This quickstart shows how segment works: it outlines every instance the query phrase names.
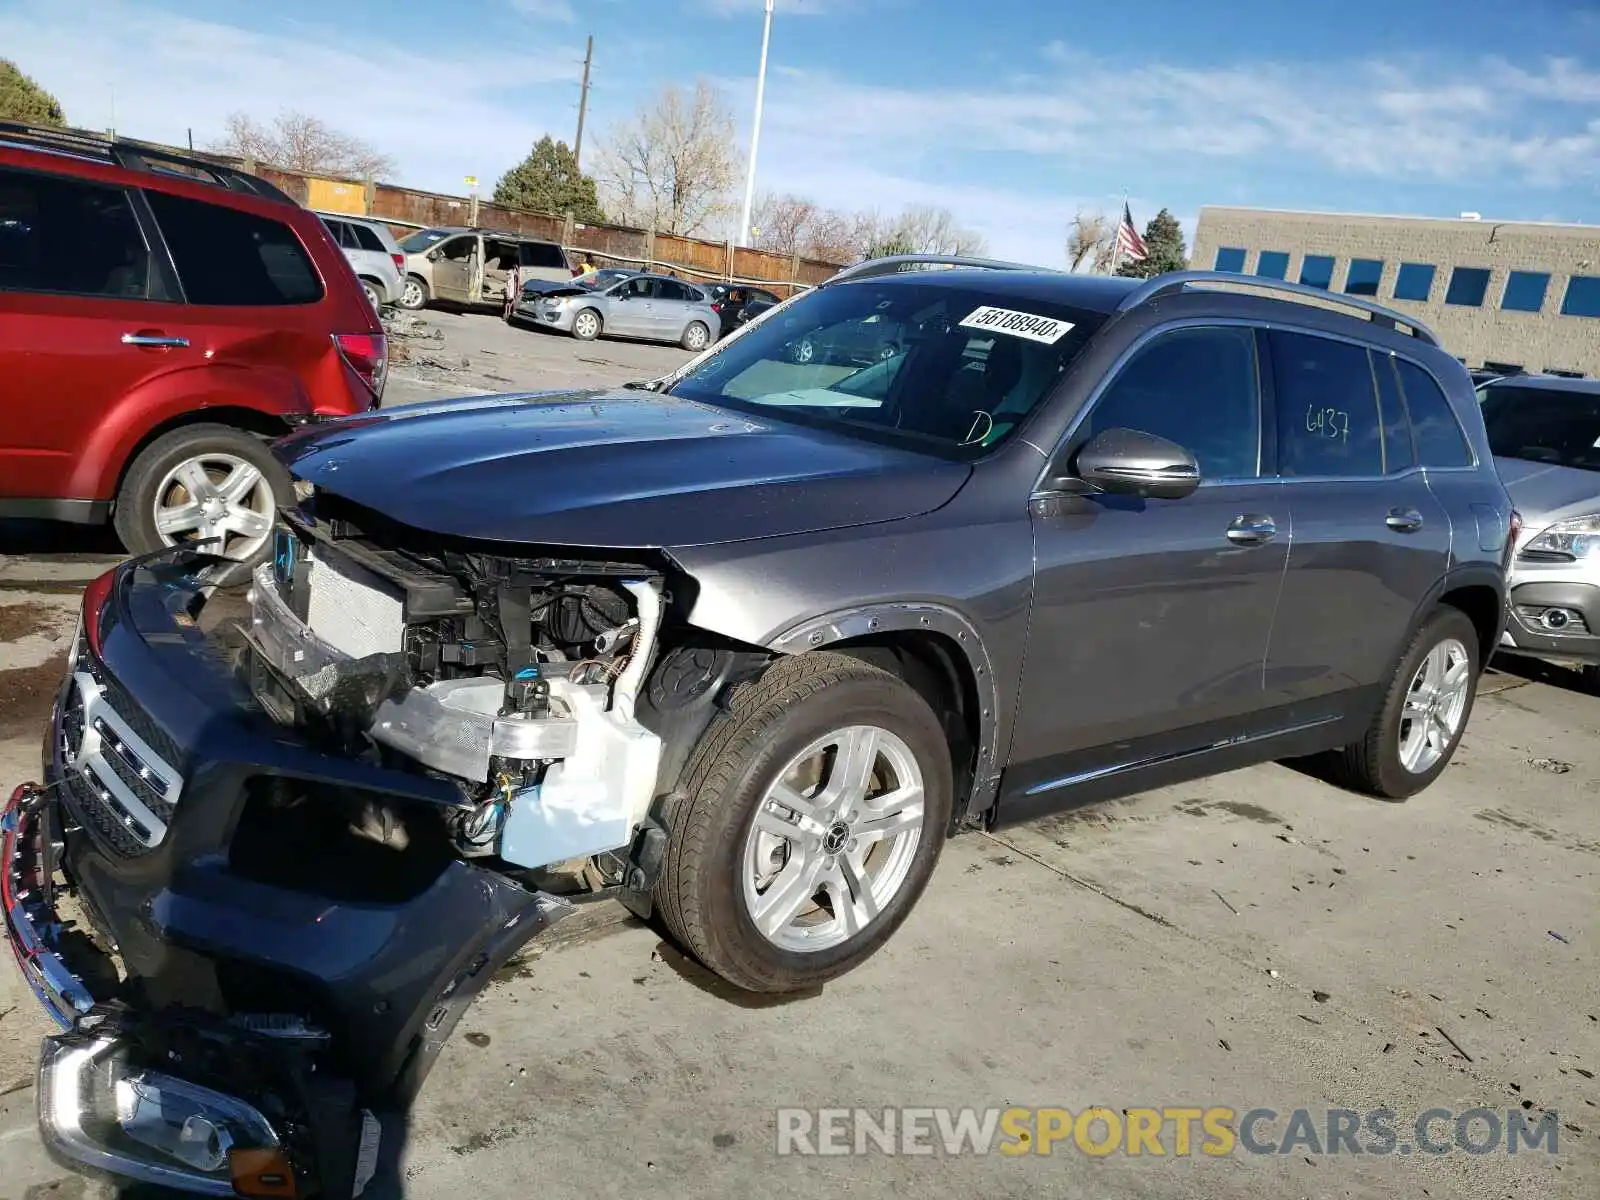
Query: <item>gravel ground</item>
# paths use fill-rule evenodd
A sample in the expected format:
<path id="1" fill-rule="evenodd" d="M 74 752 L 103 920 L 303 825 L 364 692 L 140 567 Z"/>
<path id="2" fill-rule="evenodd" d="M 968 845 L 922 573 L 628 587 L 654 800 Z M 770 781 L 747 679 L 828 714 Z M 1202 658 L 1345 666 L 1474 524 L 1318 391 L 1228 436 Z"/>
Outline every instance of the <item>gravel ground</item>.
<path id="1" fill-rule="evenodd" d="M 1355 797 L 1290 766 L 1264 766 L 949 843 L 925 899 L 883 954 L 819 994 L 774 1004 L 732 994 L 643 925 L 605 907 L 504 974 L 463 1023 L 409 1121 L 385 1133 L 401 1164 L 378 1194 L 431 1198 L 596 1195 L 1120 1197 L 1572 1197 L 1600 1195 L 1600 816 L 1600 700 L 1577 691 L 1564 671 L 1491 671 L 1457 761 L 1435 787 L 1401 806 Z M 1323 1155 L 1301 1145 L 1281 1154 L 1090 1156 L 1065 1140 L 1052 1155 L 780 1157 L 774 1151 L 779 1106 L 1009 1105 L 1267 1107 L 1285 1116 L 1257 1133 L 1277 1142 L 1293 1109 L 1394 1109 L 1404 1146 L 1414 1117 L 1432 1107 L 1559 1114 L 1558 1153 Z M 102 535 L 0 528 L 0 783 L 30 776 L 81 584 L 116 556 Z M 678 349 L 568 339 L 510 329 L 488 315 L 428 314 L 445 339 L 428 353 L 468 358 L 466 369 L 397 363 L 388 399 L 624 381 L 682 361 Z M 34 1137 L 31 1064 L 45 1022 L 9 967 L 0 971 L 0 1200 L 71 1200 L 115 1194 L 50 1162 Z"/>

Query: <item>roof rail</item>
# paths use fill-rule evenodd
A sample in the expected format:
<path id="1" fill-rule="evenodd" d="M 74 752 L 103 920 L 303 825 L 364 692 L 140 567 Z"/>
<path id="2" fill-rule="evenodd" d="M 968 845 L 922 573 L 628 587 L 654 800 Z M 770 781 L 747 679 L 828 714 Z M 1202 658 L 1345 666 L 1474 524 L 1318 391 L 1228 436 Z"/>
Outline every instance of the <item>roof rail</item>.
<path id="1" fill-rule="evenodd" d="M 1117 312 L 1125 311 L 1166 295 L 1180 293 L 1191 285 L 1227 285 L 1257 289 L 1297 297 L 1306 297 L 1359 310 L 1369 315 L 1373 323 L 1392 330 L 1402 324 L 1412 330 L 1412 336 L 1436 348 L 1441 343 L 1433 330 L 1417 318 L 1360 297 L 1286 281 L 1219 271 L 1193 270 L 1156 275 L 1125 295 L 1118 305 Z"/>
<path id="2" fill-rule="evenodd" d="M 198 154 L 185 154 L 159 145 L 105 136 L 91 132 L 0 121 L 0 139 L 15 140 L 69 153 L 93 157 L 125 169 L 155 173 L 182 174 L 172 168 L 183 168 L 210 177 L 201 181 L 266 198 L 294 204 L 293 199 L 271 183 L 227 161 Z"/>
<path id="3" fill-rule="evenodd" d="M 899 273 L 918 266 L 939 266 L 955 268 L 979 268 L 1001 270 L 1051 271 L 1056 269 L 1029 264 L 954 255 L 914 253 L 892 255 L 868 260 L 843 269 L 824 282 L 829 284 L 849 280 Z"/>

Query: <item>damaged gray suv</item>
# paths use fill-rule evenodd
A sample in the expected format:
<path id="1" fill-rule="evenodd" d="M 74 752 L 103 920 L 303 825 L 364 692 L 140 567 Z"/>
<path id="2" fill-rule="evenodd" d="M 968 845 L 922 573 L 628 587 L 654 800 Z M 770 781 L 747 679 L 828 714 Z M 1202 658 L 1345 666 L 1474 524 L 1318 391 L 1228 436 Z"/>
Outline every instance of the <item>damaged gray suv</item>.
<path id="1" fill-rule="evenodd" d="M 814 987 L 863 963 L 905 920 L 951 834 L 1267 760 L 1329 751 L 1354 787 L 1402 800 L 1440 776 L 1464 732 L 1483 660 L 1501 636 L 1514 511 L 1496 474 L 1468 375 L 1424 327 L 1369 302 L 1265 280 L 1186 272 L 1143 282 L 907 255 L 863 264 L 767 312 L 666 378 L 615 390 L 492 396 L 404 407 L 307 426 L 276 444 L 296 491 L 246 599 L 212 587 L 214 561 L 191 546 L 137 559 L 93 584 L 45 745 L 44 784 L 18 787 L 5 814 L 6 922 L 25 975 L 66 1031 L 46 1044 L 40 1091 L 43 1134 L 66 1156 L 176 1187 L 225 1191 L 241 1170 L 294 1175 L 301 1196 L 344 1194 L 369 1171 L 382 1109 L 413 1094 L 463 1011 L 501 963 L 588 898 L 616 895 L 738 988 L 772 993 Z M 61 908 L 75 906 L 118 962 L 94 970 L 60 934 Z M 891 350 L 864 359 L 794 352 L 870 323 Z"/>

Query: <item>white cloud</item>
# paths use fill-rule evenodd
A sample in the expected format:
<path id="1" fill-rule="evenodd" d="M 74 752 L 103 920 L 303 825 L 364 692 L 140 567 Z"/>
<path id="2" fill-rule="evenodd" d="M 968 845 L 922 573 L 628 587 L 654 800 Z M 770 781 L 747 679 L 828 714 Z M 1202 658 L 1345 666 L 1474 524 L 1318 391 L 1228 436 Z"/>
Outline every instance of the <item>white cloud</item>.
<path id="1" fill-rule="evenodd" d="M 566 23 L 573 23 L 577 18 L 570 0 L 511 0 L 512 7 L 528 16 Z"/>
<path id="2" fill-rule="evenodd" d="M 486 185 L 521 158 L 541 132 L 568 127 L 583 50 L 543 41 L 534 52 L 500 44 L 489 58 L 471 38 L 452 56 L 451 39 L 386 40 L 380 35 L 351 39 L 344 30 L 279 21 L 273 34 L 257 33 L 220 22 L 153 13 L 141 0 L 24 0 L 20 6 L 0 10 L 0 46 L 59 98 L 73 124 L 101 129 L 112 125 L 113 88 L 116 128 L 130 136 L 183 144 L 190 129 L 199 148 L 221 135 L 225 116 L 236 109 L 263 118 L 291 108 L 310 112 L 337 128 L 366 139 L 397 160 L 405 184 L 459 193 L 464 175 L 479 175 Z"/>

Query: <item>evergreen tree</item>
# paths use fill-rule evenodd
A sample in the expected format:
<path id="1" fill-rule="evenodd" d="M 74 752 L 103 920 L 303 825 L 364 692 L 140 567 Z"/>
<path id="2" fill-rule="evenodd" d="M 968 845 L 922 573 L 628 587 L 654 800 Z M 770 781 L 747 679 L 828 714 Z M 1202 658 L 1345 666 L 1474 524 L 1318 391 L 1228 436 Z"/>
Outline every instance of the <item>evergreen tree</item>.
<path id="1" fill-rule="evenodd" d="M 604 223 L 605 216 L 598 202 L 594 178 L 581 173 L 571 148 L 563 141 L 554 141 L 546 134 L 535 143 L 529 155 L 522 163 L 505 173 L 496 184 L 493 203 L 550 214 L 563 215 L 570 211 L 576 220 L 586 223 Z"/>
<path id="2" fill-rule="evenodd" d="M 1143 237 L 1147 253 L 1145 259 L 1125 262 L 1118 269 L 1118 275 L 1139 278 L 1149 278 L 1159 274 L 1187 269 L 1188 263 L 1187 252 L 1179 222 L 1166 208 L 1162 208 L 1147 224 Z"/>
<path id="3" fill-rule="evenodd" d="M 0 120 L 12 121 L 41 126 L 65 126 L 65 118 L 59 102 L 9 60 L 0 58 Z"/>

